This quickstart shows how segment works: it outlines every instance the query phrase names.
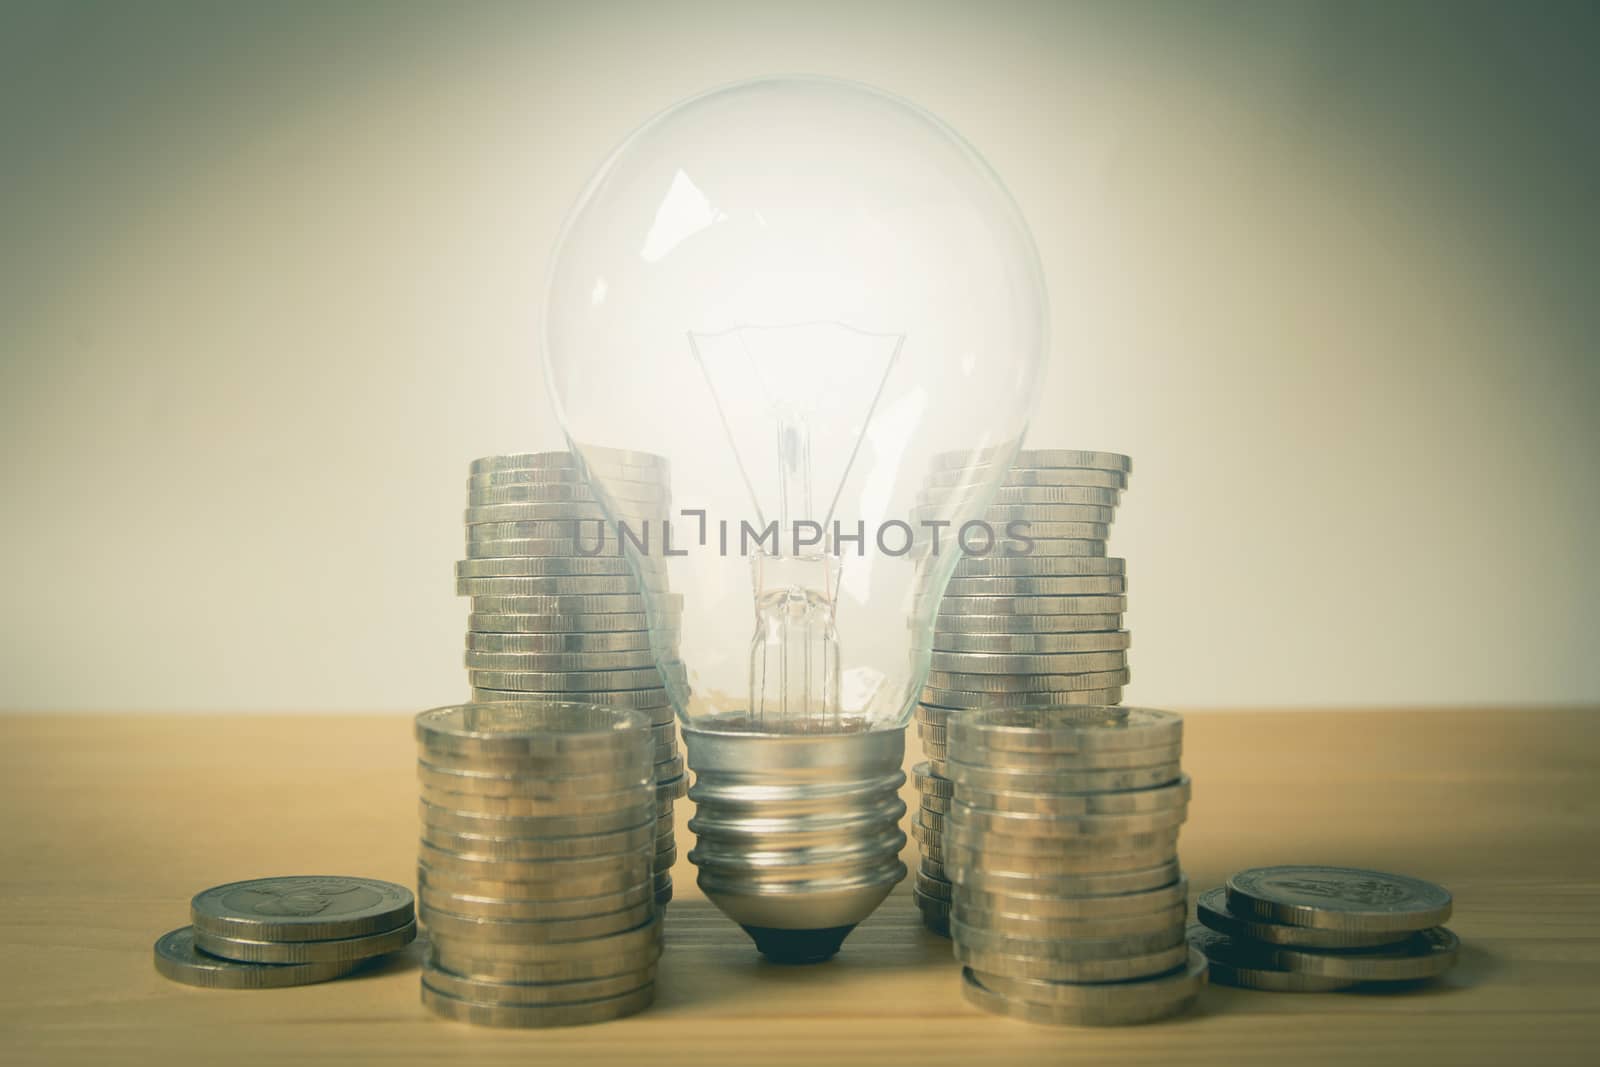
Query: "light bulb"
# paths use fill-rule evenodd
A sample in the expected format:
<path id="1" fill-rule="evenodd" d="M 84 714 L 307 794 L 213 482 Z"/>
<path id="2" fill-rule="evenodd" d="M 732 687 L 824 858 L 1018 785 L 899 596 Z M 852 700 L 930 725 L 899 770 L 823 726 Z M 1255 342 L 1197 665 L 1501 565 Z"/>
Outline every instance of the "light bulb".
<path id="1" fill-rule="evenodd" d="M 649 612 L 695 775 L 698 884 L 775 959 L 825 959 L 906 874 L 899 855 L 904 728 L 924 680 L 936 603 L 961 551 L 1002 551 L 1006 532 L 986 541 L 982 512 L 1021 441 L 1037 390 L 1047 327 L 1045 292 L 1031 235 L 1008 193 L 974 150 L 942 121 L 908 103 L 859 84 L 816 78 L 771 78 L 741 83 L 688 99 L 644 124 L 602 165 L 564 227 L 553 266 L 543 324 L 547 379 L 558 418 L 609 516 L 630 526 L 622 545 L 650 589 L 681 593 L 683 610 Z M 640 491 L 628 451 L 665 456 L 672 472 L 672 508 Z M 917 495 L 933 458 L 965 468 L 963 488 L 930 506 Z"/>

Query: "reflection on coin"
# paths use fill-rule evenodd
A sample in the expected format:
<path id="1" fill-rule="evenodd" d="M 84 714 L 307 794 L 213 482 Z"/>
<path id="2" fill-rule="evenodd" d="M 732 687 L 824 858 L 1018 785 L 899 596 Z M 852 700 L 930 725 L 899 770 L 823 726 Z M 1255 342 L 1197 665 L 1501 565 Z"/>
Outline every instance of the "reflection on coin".
<path id="1" fill-rule="evenodd" d="M 197 931 L 222 936 L 274 941 L 308 941 L 359 937 L 395 929 L 413 920 L 413 896 L 406 887 L 374 879 L 340 876 L 291 876 L 255 879 L 216 886 L 198 893 L 191 901 L 191 918 Z"/>
<path id="2" fill-rule="evenodd" d="M 350 973 L 362 965 L 363 960 L 346 960 L 316 963 L 276 964 L 241 962 L 201 953 L 196 947 L 194 927 L 186 926 L 168 932 L 155 942 L 153 953 L 155 970 L 168 979 L 192 986 L 222 989 L 255 989 L 280 988 L 328 981 Z"/>

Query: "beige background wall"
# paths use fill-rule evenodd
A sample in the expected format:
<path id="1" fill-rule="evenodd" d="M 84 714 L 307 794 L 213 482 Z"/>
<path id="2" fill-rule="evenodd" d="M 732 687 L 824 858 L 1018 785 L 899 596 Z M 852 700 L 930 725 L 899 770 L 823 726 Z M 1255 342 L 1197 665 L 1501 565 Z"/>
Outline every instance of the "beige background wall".
<path id="1" fill-rule="evenodd" d="M 413 709 L 465 695 L 459 658 L 464 609 L 452 590 L 466 462 L 476 454 L 556 445 L 530 345 L 533 309 L 556 228 L 594 164 L 642 118 L 685 94 L 746 75 L 802 70 L 863 79 L 922 102 L 966 133 L 1007 180 L 1035 229 L 1054 296 L 1055 356 L 1032 443 L 1123 450 L 1137 462 L 1112 548 L 1130 561 L 1136 701 L 1187 706 L 1600 702 L 1600 473 L 1600 242 L 1597 21 L 1593 5 L 1321 3 L 1199 4 L 700 3 L 681 4 L 0 4 L 0 581 L 0 708 Z"/>

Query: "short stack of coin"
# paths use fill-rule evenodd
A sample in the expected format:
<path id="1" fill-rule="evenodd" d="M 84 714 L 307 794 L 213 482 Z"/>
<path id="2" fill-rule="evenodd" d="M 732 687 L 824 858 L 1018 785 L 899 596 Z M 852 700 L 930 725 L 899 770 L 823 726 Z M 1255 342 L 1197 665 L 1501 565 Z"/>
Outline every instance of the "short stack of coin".
<path id="1" fill-rule="evenodd" d="M 656 812 L 652 732 L 645 713 L 600 705 L 529 700 L 438 708 L 417 716 L 422 833 L 419 849 L 419 913 L 431 940 L 422 975 L 422 1002 L 442 1016 L 483 1025 L 541 1027 L 600 1021 L 638 1012 L 653 1001 L 656 962 L 661 952 L 661 906 L 656 903 L 653 871 Z"/>
<path id="2" fill-rule="evenodd" d="M 467 558 L 457 563 L 457 593 L 472 598 L 465 657 L 474 702 L 517 700 L 533 693 L 641 710 L 649 716 L 656 733 L 656 772 L 660 804 L 655 869 L 659 902 L 672 898 L 671 866 L 677 860 L 672 801 L 687 794 L 687 783 L 673 712 L 652 645 L 651 621 L 658 648 L 667 652 L 676 684 L 685 684 L 683 666 L 675 661 L 682 600 L 667 591 L 666 575 L 657 556 L 622 548 L 621 523 L 634 535 L 662 536 L 660 524 L 669 509 L 669 473 L 666 461 L 655 454 L 596 449 L 588 456 L 589 470 L 566 451 L 484 457 L 472 462 L 468 481 Z M 588 474 L 602 478 L 609 516 Z"/>
<path id="3" fill-rule="evenodd" d="M 1440 886 L 1408 876 L 1351 868 L 1315 866 L 1280 866 L 1243 870 L 1197 899 L 1198 923 L 1190 928 L 1190 940 L 1209 960 L 1215 982 L 1269 991 L 1326 992 L 1369 983 L 1415 982 L 1441 975 L 1455 964 L 1460 950 L 1456 934 L 1441 925 L 1452 914 L 1452 896 Z"/>
<path id="4" fill-rule="evenodd" d="M 929 759 L 916 776 L 924 813 L 912 825 L 921 843 L 922 861 L 913 893 L 930 929 L 946 932 L 951 886 L 944 872 L 938 819 L 945 796 L 946 721 L 964 708 L 1119 703 L 1129 675 L 1126 658 L 1131 636 L 1121 625 L 1127 597 L 1124 560 L 1106 557 L 1106 538 L 1131 470 L 1130 457 L 1112 453 L 1054 449 L 1021 451 L 983 519 L 996 538 L 991 547 L 972 537 L 963 544 L 972 551 L 988 546 L 987 555 L 967 554 L 958 564 L 940 602 L 932 643 L 931 670 L 916 713 L 918 736 Z M 918 519 L 931 519 L 982 481 L 981 470 L 967 464 L 968 456 L 941 456 L 919 500 Z M 942 551 L 960 550 L 959 532 L 946 531 Z M 1025 556 L 1022 544 L 1007 534 L 1021 530 L 1033 543 Z"/>
<path id="5" fill-rule="evenodd" d="M 191 901 L 191 925 L 171 931 L 155 942 L 155 969 L 172 980 L 207 988 L 260 989 L 309 984 L 341 977 L 412 942 L 417 934 L 413 896 L 405 887 L 372 879 L 335 876 L 292 876 L 263 878 L 220 885 L 197 894 Z"/>
<path id="6" fill-rule="evenodd" d="M 1179 1013 L 1193 1002 L 1206 978 L 1206 957 L 1186 943 L 1187 884 L 1178 864 L 1177 838 L 1186 816 L 1191 784 L 1180 768 L 1182 719 L 1173 713 L 1143 708 L 1067 705 L 1050 708 L 1005 708 L 964 710 L 949 721 L 951 800 L 944 821 L 944 864 L 953 884 L 950 932 L 968 1000 L 986 1009 L 1039 1022 L 1103 1025 L 1145 1022 Z"/>

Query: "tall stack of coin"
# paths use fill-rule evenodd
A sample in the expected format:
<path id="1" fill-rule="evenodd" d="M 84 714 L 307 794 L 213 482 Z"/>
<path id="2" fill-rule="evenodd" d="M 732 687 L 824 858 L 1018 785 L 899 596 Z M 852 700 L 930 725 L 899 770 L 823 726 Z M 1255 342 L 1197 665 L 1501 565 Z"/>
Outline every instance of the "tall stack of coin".
<path id="1" fill-rule="evenodd" d="M 1440 886 L 1412 877 L 1362 869 L 1318 866 L 1279 866 L 1239 871 L 1222 886 L 1203 893 L 1197 900 L 1198 924 L 1190 928 L 1190 942 L 1208 957 L 1215 982 L 1279 992 L 1326 992 L 1366 983 L 1414 982 L 1440 975 L 1456 964 L 1460 940 L 1442 924 L 1452 914 L 1452 896 Z"/>
<path id="2" fill-rule="evenodd" d="M 655 966 L 661 950 L 661 908 L 656 902 L 652 866 L 657 819 L 653 773 L 655 746 L 649 720 L 643 712 L 598 705 L 539 700 L 435 708 L 416 717 L 423 836 L 419 846 L 419 913 L 431 940 L 422 975 L 422 1002 L 445 1017 L 489 1026 L 561 1026 L 615 1018 L 642 1010 L 654 1000 Z"/>
<path id="3" fill-rule="evenodd" d="M 946 726 L 950 716 L 965 708 L 1119 703 L 1129 675 L 1126 658 L 1131 636 L 1122 626 L 1126 587 L 1124 560 L 1106 556 L 1106 538 L 1132 467 L 1129 457 L 1113 453 L 1052 449 L 1021 451 L 982 519 L 994 535 L 993 544 L 946 530 L 944 551 L 967 549 L 940 601 L 932 647 L 931 670 L 916 713 L 918 735 L 930 760 L 916 769 L 923 810 L 912 826 L 921 843 L 922 861 L 913 893 L 929 928 L 945 934 L 952 888 L 944 867 L 939 815 L 948 796 Z M 967 456 L 938 456 L 916 518 L 930 519 L 965 493 L 977 492 L 983 471 L 970 465 Z"/>
<path id="4" fill-rule="evenodd" d="M 1100 1025 L 1144 1022 L 1176 1014 L 1193 1002 L 1206 977 L 1206 957 L 1186 942 L 1187 882 L 1179 870 L 1176 839 L 1186 816 L 1191 784 L 1180 768 L 1182 721 L 1178 715 L 1153 709 L 1066 705 L 1043 708 L 1000 708 L 963 711 L 949 721 L 951 800 L 943 820 L 945 866 L 953 883 L 950 930 L 967 1000 L 992 1011 L 1042 1022 Z"/>
<path id="5" fill-rule="evenodd" d="M 586 454 L 589 465 L 604 464 L 606 495 L 604 507 L 584 467 L 571 453 L 563 451 L 483 457 L 470 464 L 466 558 L 456 565 L 458 594 L 472 597 L 465 658 L 474 701 L 506 701 L 542 694 L 641 710 L 655 729 L 659 817 L 655 867 L 658 898 L 663 904 L 672 897 L 671 868 L 677 856 L 673 825 L 673 801 L 688 791 L 674 716 L 656 656 L 661 653 L 676 684 L 685 684 L 684 670 L 675 660 L 682 601 L 669 591 L 660 559 L 624 537 L 649 538 L 659 552 L 661 525 L 671 504 L 667 461 L 655 454 L 594 449 Z"/>

